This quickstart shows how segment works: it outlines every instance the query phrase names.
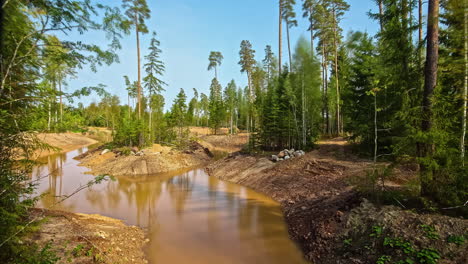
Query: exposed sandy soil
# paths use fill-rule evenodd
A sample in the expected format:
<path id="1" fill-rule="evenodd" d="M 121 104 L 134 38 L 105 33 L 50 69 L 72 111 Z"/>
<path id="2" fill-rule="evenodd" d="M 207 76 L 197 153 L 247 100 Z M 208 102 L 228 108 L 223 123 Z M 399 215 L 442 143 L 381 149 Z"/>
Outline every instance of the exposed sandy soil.
<path id="1" fill-rule="evenodd" d="M 143 231 L 139 228 L 134 226 L 127 226 L 118 220 L 98 215 L 75 214 L 59 211 L 53 211 L 41 209 L 34 209 L 31 213 L 31 217 L 45 218 L 45 222 L 41 226 L 40 231 L 31 235 L 30 239 L 36 243 L 43 247 L 50 242 L 52 251 L 61 259 L 57 263 L 119 263 L 123 264 L 128 263 L 146 263 L 143 247 L 146 242 Z"/>
<path id="2" fill-rule="evenodd" d="M 85 135 L 90 138 L 97 140 L 97 141 L 106 143 L 112 141 L 112 130 L 111 130 L 107 128 L 99 127 L 88 127 L 86 132 Z"/>
<path id="3" fill-rule="evenodd" d="M 229 133 L 229 128 L 219 128 L 216 135 L 214 134 L 212 129 L 207 127 L 189 127 L 191 135 L 197 138 L 200 144 L 212 151 L 216 151 L 220 152 L 231 153 L 240 151 L 248 142 L 249 133 L 239 133 L 231 135 Z"/>
<path id="4" fill-rule="evenodd" d="M 212 129 L 208 127 L 189 127 L 190 133 L 195 136 L 197 137 L 200 136 L 210 135 L 214 134 Z M 217 135 L 225 135 L 229 134 L 229 129 L 227 128 L 219 128 L 216 132 Z"/>
<path id="5" fill-rule="evenodd" d="M 140 175 L 148 175 L 168 172 L 180 169 L 205 165 L 211 158 L 211 154 L 209 150 L 205 149 L 198 143 L 195 142 L 186 149 L 182 151 L 177 150 L 156 144 L 151 147 L 142 150 L 144 156 L 127 155 L 119 154 L 117 151 L 113 152 L 112 151 L 101 155 L 103 149 L 99 148 L 88 152 L 75 158 L 81 161 L 80 165 L 85 166 L 91 169 L 90 174 L 98 175 L 105 174 L 116 176 L 131 175 L 135 176 Z"/>
<path id="6" fill-rule="evenodd" d="M 350 179 L 365 174 L 372 164 L 370 161 L 359 159 L 351 155 L 347 144 L 342 138 L 319 142 L 319 149 L 300 157 L 273 164 L 267 157 L 243 155 L 236 153 L 209 165 L 206 170 L 212 176 L 250 187 L 271 197 L 282 204 L 286 221 L 288 225 L 291 238 L 299 244 L 307 259 L 315 263 L 375 263 L 379 257 L 385 254 L 392 256 L 394 261 L 405 260 L 399 249 L 389 249 L 383 246 L 383 237 L 371 241 L 369 236 L 373 226 L 383 226 L 387 237 L 396 237 L 413 238 L 415 251 L 427 248 L 436 248 L 444 260 L 438 263 L 467 263 L 463 247 L 447 247 L 448 234 L 457 235 L 468 234 L 468 221 L 439 215 L 427 215 L 423 216 L 393 207 L 385 207 L 378 209 L 363 200 L 356 190 L 348 184 Z M 440 242 L 426 240 L 423 232 L 417 229 L 418 224 L 435 225 L 440 234 Z M 346 239 L 351 239 L 350 245 L 343 243 Z"/>
<path id="7" fill-rule="evenodd" d="M 56 152 L 65 152 L 69 151 L 85 146 L 93 144 L 99 142 L 79 133 L 74 133 L 68 132 L 66 133 L 41 133 L 37 134 L 37 138 L 43 142 L 53 147 L 58 148 L 58 150 L 39 150 L 35 152 L 35 157 L 40 157 L 47 156 Z"/>
<path id="8" fill-rule="evenodd" d="M 237 152 L 241 150 L 248 142 L 248 137 L 249 137 L 247 133 L 238 133 L 240 134 L 228 135 L 208 135 L 200 136 L 199 139 L 200 144 L 212 151 L 217 151 L 229 153 Z"/>

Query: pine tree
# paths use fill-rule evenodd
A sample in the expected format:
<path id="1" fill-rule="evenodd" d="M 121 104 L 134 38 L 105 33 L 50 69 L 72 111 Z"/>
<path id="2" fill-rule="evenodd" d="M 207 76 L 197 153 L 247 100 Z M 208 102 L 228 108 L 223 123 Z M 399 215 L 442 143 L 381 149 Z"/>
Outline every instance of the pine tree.
<path id="1" fill-rule="evenodd" d="M 339 24 L 345 11 L 349 10 L 349 5 L 343 0 L 331 0 L 330 6 L 332 14 L 333 39 L 334 53 L 334 67 L 336 90 L 336 126 L 338 134 L 343 133 L 342 127 L 340 107 L 341 102 L 340 97 L 339 72 L 338 57 L 338 53 L 339 45 L 341 41 L 341 29 L 339 26 Z"/>
<path id="2" fill-rule="evenodd" d="M 282 6 L 281 8 L 282 12 L 281 15 L 286 24 L 287 36 L 288 49 L 289 61 L 289 70 L 291 73 L 292 69 L 292 57 L 290 41 L 290 28 L 297 26 L 296 14 L 294 10 L 294 7 L 296 3 L 295 0 L 280 0 Z"/>
<path id="3" fill-rule="evenodd" d="M 256 63 L 254 56 L 255 52 L 252 47 L 251 43 L 247 40 L 242 40 L 240 47 L 240 53 L 239 51 L 240 59 L 239 64 L 241 67 L 241 72 L 247 74 L 248 82 L 248 92 L 249 112 L 247 124 L 247 129 L 249 132 L 253 125 L 253 110 L 252 108 L 254 100 L 254 93 L 252 85 L 252 73 L 254 66 Z"/>
<path id="4" fill-rule="evenodd" d="M 148 7 L 146 0 L 123 0 L 123 4 L 122 6 L 125 10 L 125 14 L 128 18 L 128 23 L 134 27 L 136 36 L 137 56 L 137 68 L 138 76 L 137 85 L 138 83 L 137 89 L 138 111 L 138 118 L 141 118 L 141 99 L 142 95 L 141 80 L 141 69 L 140 62 L 141 64 L 140 55 L 140 33 L 144 34 L 148 33 L 148 29 L 144 21 L 150 18 L 150 10 Z"/>
<path id="5" fill-rule="evenodd" d="M 223 56 L 221 52 L 213 51 L 212 50 L 209 56 L 209 60 L 208 71 L 214 69 L 215 71 L 215 77 L 217 80 L 217 67 L 218 67 L 222 64 Z"/>
<path id="6" fill-rule="evenodd" d="M 302 6 L 303 12 L 303 16 L 304 18 L 308 18 L 309 22 L 309 26 L 308 29 L 310 32 L 310 36 L 311 52 L 313 52 L 314 48 L 314 38 L 315 40 L 314 31 L 314 26 L 315 22 L 314 17 L 314 12 L 317 2 L 317 0 L 303 0 L 303 4 Z"/>

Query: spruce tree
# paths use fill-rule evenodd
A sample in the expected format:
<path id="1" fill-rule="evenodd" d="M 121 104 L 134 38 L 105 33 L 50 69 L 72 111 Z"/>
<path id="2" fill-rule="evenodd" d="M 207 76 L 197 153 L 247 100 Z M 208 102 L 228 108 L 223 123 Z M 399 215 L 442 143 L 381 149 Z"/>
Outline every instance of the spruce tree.
<path id="1" fill-rule="evenodd" d="M 223 115 L 224 113 L 222 95 L 222 88 L 217 79 L 215 77 L 212 81 L 210 88 L 209 109 L 209 122 L 210 126 L 213 130 L 213 134 L 217 134 L 217 132 L 220 127 L 224 117 Z"/>

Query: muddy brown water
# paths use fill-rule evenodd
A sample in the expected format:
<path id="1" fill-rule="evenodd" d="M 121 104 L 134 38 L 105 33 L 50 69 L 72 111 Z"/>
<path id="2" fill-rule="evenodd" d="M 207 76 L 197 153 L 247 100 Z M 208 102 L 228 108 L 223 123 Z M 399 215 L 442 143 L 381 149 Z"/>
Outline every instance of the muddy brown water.
<path id="1" fill-rule="evenodd" d="M 145 250 L 150 263 L 192 263 L 196 264 L 227 263 L 306 263 L 303 259 L 301 252 L 289 238 L 279 204 L 265 196 L 242 186 L 222 181 L 209 176 L 201 169 L 195 169 L 151 176 L 133 177 L 117 177 L 115 181 L 107 181 L 83 190 L 60 204 L 54 205 L 61 197 L 72 193 L 81 186 L 92 180 L 94 176 L 86 174 L 87 168 L 78 166 L 79 162 L 72 158 L 88 150 L 81 148 L 67 153 L 51 155 L 40 160 L 43 164 L 35 168 L 32 176 L 34 180 L 39 178 L 38 193 L 44 194 L 38 202 L 39 207 L 90 214 L 99 214 L 123 220 L 127 224 L 140 226 L 146 230 L 149 241 Z"/>

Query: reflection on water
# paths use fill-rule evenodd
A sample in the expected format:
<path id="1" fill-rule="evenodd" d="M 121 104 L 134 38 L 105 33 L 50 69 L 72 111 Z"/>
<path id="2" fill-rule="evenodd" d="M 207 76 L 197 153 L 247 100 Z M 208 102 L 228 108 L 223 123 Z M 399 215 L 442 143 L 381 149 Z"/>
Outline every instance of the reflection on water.
<path id="1" fill-rule="evenodd" d="M 199 170 L 183 171 L 161 175 L 138 177 L 118 177 L 115 181 L 105 182 L 80 192 L 54 208 L 74 212 L 100 214 L 124 220 L 128 224 L 137 225 L 146 229 L 150 240 L 145 250 L 151 263 L 304 263 L 302 255 L 293 243 L 289 240 L 285 224 L 278 204 L 266 197 L 241 186 L 221 181 L 206 175 L 204 171 Z M 41 197 L 39 206 L 49 208 L 59 200 L 61 195 L 68 195 L 94 177 L 86 174 L 86 168 L 78 166 L 79 162 L 72 158 L 87 150 L 83 148 L 68 153 L 52 155 L 41 160 L 44 164 L 35 168 L 32 175 L 34 179 L 48 175 L 39 181 L 38 193 L 49 193 Z"/>

